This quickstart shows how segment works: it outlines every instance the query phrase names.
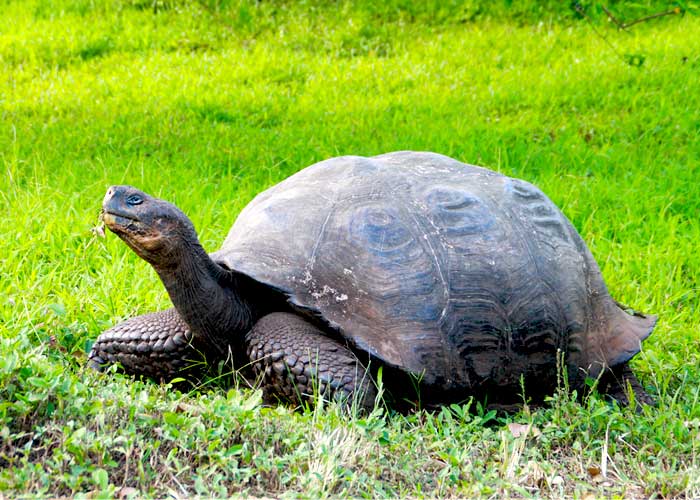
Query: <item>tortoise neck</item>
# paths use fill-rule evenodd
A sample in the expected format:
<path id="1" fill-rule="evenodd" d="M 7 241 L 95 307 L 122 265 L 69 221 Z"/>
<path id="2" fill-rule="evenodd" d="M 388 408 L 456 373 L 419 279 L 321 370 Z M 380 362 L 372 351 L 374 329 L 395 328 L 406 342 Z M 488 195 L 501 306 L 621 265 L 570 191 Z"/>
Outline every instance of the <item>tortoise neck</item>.
<path id="1" fill-rule="evenodd" d="M 228 346 L 232 344 L 234 354 L 238 349 L 238 343 L 242 343 L 246 332 L 251 328 L 256 317 L 252 307 L 245 298 L 244 285 L 239 277 L 214 262 L 197 241 L 186 246 L 178 258 L 170 260 L 174 265 L 163 267 L 154 266 L 176 309 L 191 329 L 195 339 L 218 355 L 227 356 Z"/>

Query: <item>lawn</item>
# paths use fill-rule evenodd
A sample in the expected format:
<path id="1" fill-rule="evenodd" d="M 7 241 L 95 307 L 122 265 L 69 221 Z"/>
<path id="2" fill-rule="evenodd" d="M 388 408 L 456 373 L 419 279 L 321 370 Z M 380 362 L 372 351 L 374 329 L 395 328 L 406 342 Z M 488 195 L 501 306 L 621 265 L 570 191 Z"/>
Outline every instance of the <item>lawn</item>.
<path id="1" fill-rule="evenodd" d="M 96 497 L 278 496 L 427 497 L 700 497 L 700 181 L 700 21 L 695 3 L 682 3 L 687 12 L 657 17 L 618 31 L 598 2 L 581 2 L 578 13 L 567 2 L 393 1 L 302 1 L 6 0 L 0 18 L 0 435 L 0 497 L 86 494 Z M 660 315 L 659 324 L 632 365 L 658 405 L 641 409 L 621 408 L 594 394 L 580 401 L 563 387 L 544 408 L 527 408 L 509 415 L 487 411 L 479 403 L 400 415 L 380 407 L 369 415 L 346 415 L 335 405 L 303 411 L 262 405 L 260 392 L 213 383 L 190 392 L 86 369 L 86 351 L 101 331 L 129 317 L 167 307 L 169 300 L 155 273 L 112 234 L 103 240 L 92 234 L 105 190 L 110 184 L 130 184 L 176 203 L 191 217 L 207 250 L 216 250 L 239 211 L 260 191 L 315 161 L 342 154 L 369 155 L 403 149 L 435 151 L 528 180 L 540 186 L 564 211 L 588 243 L 615 298 L 639 310 Z M 603 2 L 615 16 L 628 21 L 676 7 L 675 2 Z"/>

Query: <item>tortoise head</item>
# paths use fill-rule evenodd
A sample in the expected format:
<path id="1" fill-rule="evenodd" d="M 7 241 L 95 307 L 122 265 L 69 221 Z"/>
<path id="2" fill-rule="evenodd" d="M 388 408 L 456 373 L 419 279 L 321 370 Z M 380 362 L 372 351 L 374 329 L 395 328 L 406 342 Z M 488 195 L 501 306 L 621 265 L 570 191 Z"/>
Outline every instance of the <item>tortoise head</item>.
<path id="1" fill-rule="evenodd" d="M 109 229 L 118 236 L 142 258 L 157 268 L 165 268 L 177 265 L 181 256 L 192 245 L 198 244 L 196 233 L 193 225 L 186 215 L 171 203 L 151 196 L 131 186 L 113 186 L 108 189 L 103 201 L 101 218 Z"/>

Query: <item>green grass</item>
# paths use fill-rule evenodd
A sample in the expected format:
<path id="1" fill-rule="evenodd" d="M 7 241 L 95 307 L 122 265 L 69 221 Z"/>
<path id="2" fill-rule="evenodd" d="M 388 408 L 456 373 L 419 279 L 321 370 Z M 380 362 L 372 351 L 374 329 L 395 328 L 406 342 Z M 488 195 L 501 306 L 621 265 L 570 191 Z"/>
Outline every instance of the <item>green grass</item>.
<path id="1" fill-rule="evenodd" d="M 3 2 L 0 29 L 0 345 L 0 496 L 69 494 L 162 496 L 453 496 L 696 497 L 700 495 L 700 309 L 700 20 L 693 12 L 656 19 L 621 32 L 608 23 L 599 3 L 582 1 L 588 20 L 568 9 L 568 2 L 383 2 L 324 2 L 38 0 Z M 633 365 L 659 405 L 636 414 L 591 396 L 580 405 L 566 392 L 554 396 L 549 407 L 500 417 L 473 405 L 402 416 L 379 410 L 369 416 L 346 416 L 335 406 L 308 411 L 262 407 L 258 391 L 217 389 L 189 393 L 85 370 L 85 348 L 104 329 L 128 317 L 168 306 L 168 298 L 153 272 L 114 237 L 98 240 L 91 233 L 106 186 L 126 182 L 177 203 L 194 220 L 206 249 L 216 250 L 237 213 L 256 193 L 315 161 L 342 154 L 370 155 L 400 149 L 433 150 L 537 183 L 563 209 L 589 244 L 616 299 L 661 317 L 658 327 Z M 632 19 L 676 5 L 663 2 L 609 2 L 616 15 Z M 517 436 L 508 424 L 532 423 L 538 435 Z M 629 65 L 624 54 L 643 55 L 642 66 Z"/>

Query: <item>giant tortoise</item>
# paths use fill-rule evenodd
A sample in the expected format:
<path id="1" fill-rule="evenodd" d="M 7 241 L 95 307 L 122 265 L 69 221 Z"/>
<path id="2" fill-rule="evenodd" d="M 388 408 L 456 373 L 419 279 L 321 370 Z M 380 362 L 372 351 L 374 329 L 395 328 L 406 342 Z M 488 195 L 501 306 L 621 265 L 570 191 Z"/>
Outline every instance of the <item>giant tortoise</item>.
<path id="1" fill-rule="evenodd" d="M 298 403 L 314 395 L 355 399 L 363 407 L 373 406 L 378 372 L 393 402 L 418 399 L 426 404 L 458 403 L 472 396 L 506 402 L 525 397 L 539 400 L 552 393 L 565 375 L 571 388 L 584 389 L 586 379 L 598 379 L 601 390 L 625 404 L 631 387 L 638 401 L 650 401 L 627 364 L 655 326 L 656 317 L 628 311 L 611 298 L 595 261 L 580 235 L 552 201 L 532 184 L 434 153 L 396 152 L 369 158 L 346 156 L 315 163 L 256 196 L 238 216 L 220 250 L 209 255 L 201 245 L 191 221 L 174 205 L 127 186 L 111 186 L 103 201 L 104 224 L 156 270 L 175 307 L 130 319 L 100 334 L 90 353 L 91 364 L 97 368 L 117 362 L 129 373 L 166 380 L 184 373 L 189 363 L 203 358 L 210 364 L 224 360 L 259 380 L 267 397 Z"/>

